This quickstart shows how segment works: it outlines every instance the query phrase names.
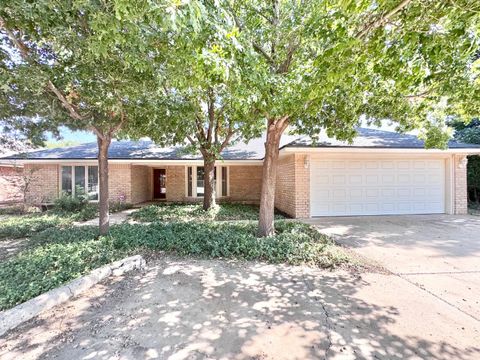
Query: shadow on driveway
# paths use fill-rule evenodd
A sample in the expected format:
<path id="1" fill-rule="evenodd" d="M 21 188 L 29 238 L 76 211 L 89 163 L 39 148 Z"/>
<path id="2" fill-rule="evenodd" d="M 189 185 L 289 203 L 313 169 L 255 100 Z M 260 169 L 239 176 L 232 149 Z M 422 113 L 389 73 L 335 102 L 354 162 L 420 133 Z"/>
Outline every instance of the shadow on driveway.
<path id="1" fill-rule="evenodd" d="M 238 262 L 179 260 L 168 258 L 154 261 L 144 274 L 138 273 L 98 285 L 82 296 L 23 325 L 0 340 L 0 358 L 5 359 L 57 358 L 64 359 L 264 359 L 379 358 L 477 359 L 480 353 L 478 325 L 460 314 L 450 314 L 450 309 L 440 302 L 432 304 L 430 300 L 423 299 L 420 291 L 397 277 L 377 274 L 355 274 L 342 271 L 329 272 L 311 268 Z M 409 299 L 416 299 L 416 309 L 408 304 Z"/>

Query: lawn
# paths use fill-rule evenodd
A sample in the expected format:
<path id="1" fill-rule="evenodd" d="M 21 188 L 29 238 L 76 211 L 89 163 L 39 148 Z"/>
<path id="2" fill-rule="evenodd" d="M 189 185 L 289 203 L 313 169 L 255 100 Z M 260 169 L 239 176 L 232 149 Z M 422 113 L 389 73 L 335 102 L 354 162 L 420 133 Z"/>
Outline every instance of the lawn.
<path id="1" fill-rule="evenodd" d="M 254 207 L 231 205 L 223 206 L 214 214 L 204 214 L 198 211 L 198 205 L 171 205 L 144 208 L 137 211 L 132 218 L 146 222 L 125 223 L 112 226 L 109 236 L 98 237 L 97 227 L 86 226 L 76 227 L 48 215 L 37 216 L 46 223 L 33 221 L 26 215 L 17 231 L 29 235 L 29 248 L 0 264 L 0 310 L 9 308 L 89 272 L 93 269 L 132 254 L 152 254 L 160 251 L 179 256 L 192 256 L 202 258 L 211 258 L 264 261 L 271 263 L 303 264 L 325 268 L 334 268 L 350 261 L 349 256 L 329 238 L 307 225 L 296 221 L 276 220 L 276 234 L 266 238 L 256 238 L 257 221 L 247 219 L 257 213 Z M 242 221 L 216 221 L 233 219 Z"/>

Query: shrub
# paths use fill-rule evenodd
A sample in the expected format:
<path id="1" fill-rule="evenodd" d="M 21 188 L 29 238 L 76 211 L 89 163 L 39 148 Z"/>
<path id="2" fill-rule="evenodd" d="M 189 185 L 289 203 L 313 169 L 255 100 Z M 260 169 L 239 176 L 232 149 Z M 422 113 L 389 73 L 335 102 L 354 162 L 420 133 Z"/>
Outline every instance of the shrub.
<path id="1" fill-rule="evenodd" d="M 126 210 L 132 208 L 132 204 L 128 203 L 124 201 L 113 201 L 109 202 L 109 209 L 110 213 L 115 213 Z"/>
<path id="2" fill-rule="evenodd" d="M 0 207 L 0 215 L 20 215 L 24 213 L 25 211 L 23 205 L 14 205 L 10 206 Z"/>
<path id="3" fill-rule="evenodd" d="M 88 205 L 88 198 L 86 195 L 79 193 L 81 194 L 73 196 L 63 193 L 59 198 L 55 199 L 54 204 L 54 210 L 58 212 L 75 212 L 80 211 Z"/>

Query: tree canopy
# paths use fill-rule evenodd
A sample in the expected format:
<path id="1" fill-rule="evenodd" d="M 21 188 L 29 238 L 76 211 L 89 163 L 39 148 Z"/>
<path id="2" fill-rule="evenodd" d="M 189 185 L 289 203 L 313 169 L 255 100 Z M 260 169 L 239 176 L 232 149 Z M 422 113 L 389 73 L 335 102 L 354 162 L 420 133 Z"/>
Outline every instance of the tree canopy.
<path id="1" fill-rule="evenodd" d="M 452 112 L 454 105 L 453 82 L 467 81 L 465 74 L 478 45 L 479 16 L 480 4 L 472 0 L 450 1 L 341 1 L 269 1 L 247 0 L 222 3 L 232 22 L 232 32 L 248 58 L 245 62 L 249 66 L 248 76 L 243 80 L 257 100 L 254 106 L 260 121 L 267 123 L 267 142 L 264 166 L 259 234 L 266 235 L 273 233 L 273 202 L 279 141 L 283 132 L 289 126 L 293 131 L 314 137 L 323 129 L 330 136 L 343 140 L 352 140 L 362 115 L 374 123 L 385 118 L 397 123 L 399 132 L 424 127 L 429 146 L 444 147 L 448 137 L 443 134 L 440 123 L 428 116 L 429 112 L 441 106 Z"/>
<path id="2" fill-rule="evenodd" d="M 156 17 L 156 25 L 158 29 L 169 25 L 170 18 L 163 16 L 169 9 L 174 13 L 176 8 L 169 8 L 168 2 L 158 2 L 157 7 L 151 7 L 148 1 L 125 1 L 103 2 L 76 0 L 65 2 L 43 0 L 33 1 L 11 1 L 0 9 L 0 31 L 2 44 L 0 56 L 0 112 L 2 121 L 13 129 L 29 129 L 29 137 L 42 141 L 41 134 L 46 130 L 56 132 L 59 126 L 66 126 L 72 129 L 90 130 L 97 135 L 99 148 L 100 198 L 100 232 L 108 232 L 108 148 L 111 140 L 121 132 L 126 133 L 138 123 L 138 119 L 149 116 L 154 107 L 148 96 L 156 78 L 151 65 L 152 60 L 162 56 L 165 47 L 149 47 L 149 32 L 141 25 L 147 16 Z M 138 56 L 148 51 L 149 56 Z"/>

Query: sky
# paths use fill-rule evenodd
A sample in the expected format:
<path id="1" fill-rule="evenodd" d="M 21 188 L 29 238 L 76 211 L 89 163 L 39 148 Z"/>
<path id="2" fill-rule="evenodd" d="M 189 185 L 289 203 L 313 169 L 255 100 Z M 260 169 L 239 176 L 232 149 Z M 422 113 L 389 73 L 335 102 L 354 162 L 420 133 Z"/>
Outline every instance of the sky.
<path id="1" fill-rule="evenodd" d="M 70 141 L 74 141 L 80 143 L 96 142 L 96 137 L 91 132 L 81 131 L 72 131 L 65 127 L 60 130 L 61 137 L 62 135 L 63 140 Z M 388 131 L 395 131 L 395 126 L 388 123 L 388 121 L 383 121 L 383 125 L 379 128 L 374 126 L 369 126 L 364 122 L 361 127 L 365 127 L 374 129 L 378 129 Z M 50 135 L 47 136 L 47 141 L 57 141 Z"/>
<path id="2" fill-rule="evenodd" d="M 63 139 L 63 140 L 70 141 L 75 141 L 81 143 L 96 142 L 96 137 L 91 132 L 83 131 L 72 131 L 65 127 L 60 128 L 60 133 Z M 53 135 L 49 134 L 47 136 L 47 141 L 55 141 L 57 140 L 51 136 Z"/>

